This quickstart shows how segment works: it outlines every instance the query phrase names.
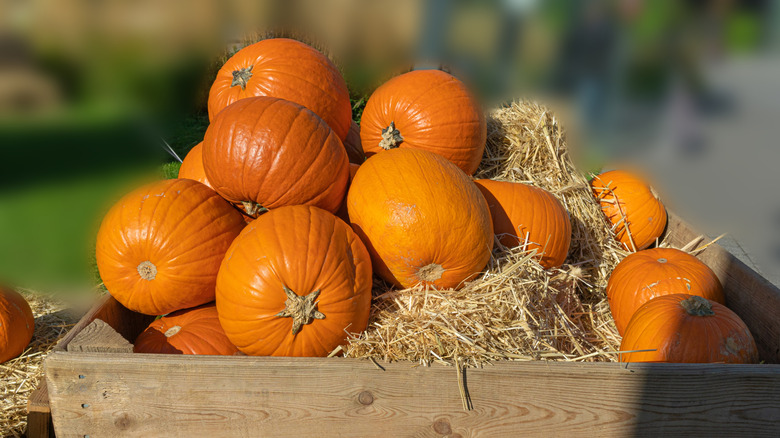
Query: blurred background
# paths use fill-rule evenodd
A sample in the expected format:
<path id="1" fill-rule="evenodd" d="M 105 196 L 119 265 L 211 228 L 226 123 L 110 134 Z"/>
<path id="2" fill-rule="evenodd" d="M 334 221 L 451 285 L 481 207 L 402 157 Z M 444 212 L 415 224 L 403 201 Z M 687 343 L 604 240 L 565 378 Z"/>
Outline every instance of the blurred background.
<path id="1" fill-rule="evenodd" d="M 245 44 L 267 36 L 291 36 L 309 43 L 326 53 L 341 68 L 350 88 L 356 121 L 373 89 L 391 77 L 414 68 L 443 68 L 468 83 L 489 108 L 519 98 L 536 99 L 548 105 L 563 122 L 581 168 L 593 172 L 625 165 L 640 166 L 652 180 L 667 206 L 712 237 L 728 232 L 722 244 L 776 284 L 780 283 L 780 177 L 780 153 L 775 134 L 780 117 L 780 3 L 767 0 L 590 0 L 418 1 L 296 0 L 292 1 L 198 0 L 149 1 L 0 0 L 0 282 L 46 292 L 73 293 L 87 291 L 100 281 L 94 263 L 94 236 L 103 214 L 114 200 L 143 180 L 176 176 L 176 160 L 164 149 L 169 146 L 180 157 L 201 140 L 207 126 L 206 101 L 213 76 L 224 61 Z"/>

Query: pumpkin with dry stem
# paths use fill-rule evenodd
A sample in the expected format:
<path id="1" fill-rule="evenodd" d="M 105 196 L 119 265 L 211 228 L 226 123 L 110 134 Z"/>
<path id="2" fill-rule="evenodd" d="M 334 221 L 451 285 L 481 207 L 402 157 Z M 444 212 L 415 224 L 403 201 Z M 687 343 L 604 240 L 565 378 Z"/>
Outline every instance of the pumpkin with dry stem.
<path id="1" fill-rule="evenodd" d="M 134 352 L 139 353 L 212 355 L 233 355 L 239 351 L 229 340 L 220 325 L 216 308 L 212 302 L 195 308 L 177 311 L 154 321 L 137 337 L 134 343 Z"/>
<path id="2" fill-rule="evenodd" d="M 245 224 L 239 212 L 207 186 L 189 179 L 177 179 L 157 182 L 138 189 L 125 196 L 111 208 L 104 218 L 97 235 L 96 256 L 98 269 L 105 285 L 114 298 L 130 310 L 150 315 L 161 315 L 213 301 L 216 277 L 222 258 L 233 239 L 237 236 Z"/>
<path id="3" fill-rule="evenodd" d="M 627 352 L 620 355 L 620 362 L 717 363 L 758 363 L 757 347 L 753 337 L 746 325 L 733 311 L 720 304 L 701 297 L 684 294 L 673 294 L 654 298 L 640 307 L 631 319 L 619 350 Z"/>
<path id="4" fill-rule="evenodd" d="M 372 279 L 370 258 L 364 245 L 347 224 L 329 212 L 311 206 L 291 206 L 272 210 L 249 224 L 228 250 L 220 269 L 217 281 L 216 304 L 221 324 L 230 340 L 246 355 L 297 356 L 326 356 L 335 348 L 345 343 L 349 333 L 359 333 L 366 328 L 370 310 Z"/>
<path id="5" fill-rule="evenodd" d="M 442 288 L 454 288 L 479 274 L 489 261 L 494 239 L 490 213 L 486 201 L 470 178 L 453 164 L 439 155 L 418 149 L 407 148 L 390 150 L 369 158 L 357 171 L 347 197 L 349 216 L 354 229 L 367 245 L 376 274 L 397 286 L 410 287 L 421 284 Z"/>

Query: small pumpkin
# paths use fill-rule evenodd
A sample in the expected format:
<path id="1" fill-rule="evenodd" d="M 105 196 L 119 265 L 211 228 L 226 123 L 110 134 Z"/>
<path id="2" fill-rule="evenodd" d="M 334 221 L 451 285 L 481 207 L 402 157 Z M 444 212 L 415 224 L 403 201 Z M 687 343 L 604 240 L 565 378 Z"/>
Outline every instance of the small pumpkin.
<path id="1" fill-rule="evenodd" d="M 182 162 L 178 174 L 178 178 L 183 178 L 197 181 L 211 188 L 212 188 L 205 174 L 202 157 L 202 148 L 203 142 L 200 142 L 189 151 Z"/>
<path id="2" fill-rule="evenodd" d="M 656 239 L 660 237 L 666 225 L 667 215 L 664 206 L 653 190 L 645 181 L 633 174 L 620 170 L 614 170 L 597 175 L 591 182 L 591 187 L 594 195 L 599 200 L 602 210 L 612 224 L 616 237 L 628 251 L 637 251 L 649 247 Z"/>
<path id="3" fill-rule="evenodd" d="M 335 65 L 321 53 L 308 45 L 291 39 L 281 38 L 263 40 L 245 47 L 229 58 L 219 71 L 209 92 L 208 103 L 209 120 L 213 121 L 220 111 L 238 100 L 249 97 L 268 96 L 289 100 L 309 109 L 321 117 L 331 127 L 341 141 L 346 138 L 350 128 L 352 110 L 346 83 Z"/>
<path id="4" fill-rule="evenodd" d="M 29 344 L 34 334 L 35 324 L 34 316 L 30 307 L 26 300 L 18 292 L 4 287 L 0 287 L 0 363 L 3 363 L 22 354 Z"/>
<path id="5" fill-rule="evenodd" d="M 350 222 L 348 213 L 347 202 L 347 198 L 346 195 L 339 209 L 336 213 L 336 216 L 348 223 Z M 349 166 L 349 178 L 347 186 L 347 190 L 348 190 L 355 175 L 360 166 L 358 164 L 350 163 Z"/>
<path id="6" fill-rule="evenodd" d="M 527 249 L 532 250 L 536 249 L 539 256 L 539 263 L 547 269 L 561 265 L 567 256 L 571 240 L 571 226 L 568 213 L 558 199 L 548 191 L 521 183 L 498 181 L 485 179 L 474 181 L 487 201 L 492 219 L 494 232 L 504 246 L 511 248 L 528 242 Z"/>
<path id="7" fill-rule="evenodd" d="M 349 162 L 359 165 L 365 161 L 365 155 L 362 146 L 360 136 L 360 127 L 352 120 L 349 132 L 343 143 L 348 155 Z"/>
<path id="8" fill-rule="evenodd" d="M 203 355 L 233 355 L 239 351 L 229 340 L 225 334 L 219 322 L 217 311 L 214 302 L 194 308 L 176 311 L 152 322 L 136 339 L 134 345 L 134 352 L 139 353 L 174 354 Z"/>
<path id="9" fill-rule="evenodd" d="M 758 353 L 754 339 L 744 322 L 731 310 L 720 304 L 701 297 L 684 294 L 673 294 L 654 298 L 640 307 L 630 321 L 620 347 L 620 351 L 631 351 L 620 355 L 620 362 L 717 363 L 758 363 Z"/>
<path id="10" fill-rule="evenodd" d="M 370 96 L 362 115 L 360 129 L 361 143 L 367 157 L 395 148 L 416 148 L 436 153 L 451 161 L 468 175 L 472 175 L 480 165 L 486 142 L 486 121 L 480 106 L 463 83 L 450 74 L 437 70 L 419 70 L 403 74 L 392 79 L 381 86 Z"/>
<path id="11" fill-rule="evenodd" d="M 680 293 L 699 296 L 725 305 L 725 296 L 719 279 L 709 267 L 695 257 L 678 249 L 668 248 L 653 248 L 630 254 L 617 265 L 610 276 L 606 289 L 611 312 L 619 333 L 624 334 L 633 314 L 645 303 L 658 296 Z"/>
<path id="12" fill-rule="evenodd" d="M 153 183 L 131 192 L 114 205 L 104 218 L 97 235 L 96 256 L 98 269 L 106 287 L 114 298 L 130 310 L 150 315 L 161 315 L 213 301 L 216 276 L 224 254 L 233 240 L 245 225 L 240 213 L 206 185 L 188 179 L 172 179 Z"/>
<path id="13" fill-rule="evenodd" d="M 404 288 L 422 284 L 442 288 L 454 288 L 477 275 L 489 261 L 494 239 L 489 207 L 479 190 L 466 174 L 440 155 L 419 149 L 406 148 L 390 150 L 369 158 L 356 173 L 347 197 L 347 203 L 352 226 L 365 243 L 370 253 L 375 272 L 387 281 Z"/>
<path id="14" fill-rule="evenodd" d="M 288 205 L 313 205 L 333 212 L 337 211 L 344 197 L 349 172 L 347 154 L 341 142 L 329 127 L 316 114 L 296 103 L 272 97 L 253 97 L 240 100 L 221 111 L 207 129 L 203 145 L 203 160 L 206 176 L 217 192 L 231 203 L 243 205 L 245 214 L 255 217 L 263 211 Z"/>
<path id="15" fill-rule="evenodd" d="M 232 244 L 222 263 L 217 281 L 216 302 L 220 322 L 230 340 L 245 354 L 267 356 L 325 356 L 338 346 L 344 344 L 349 333 L 359 333 L 366 328 L 370 311 L 372 280 L 370 258 L 364 245 L 347 224 L 332 214 L 316 207 L 298 205 L 279 208 L 264 214 L 250 224 Z"/>

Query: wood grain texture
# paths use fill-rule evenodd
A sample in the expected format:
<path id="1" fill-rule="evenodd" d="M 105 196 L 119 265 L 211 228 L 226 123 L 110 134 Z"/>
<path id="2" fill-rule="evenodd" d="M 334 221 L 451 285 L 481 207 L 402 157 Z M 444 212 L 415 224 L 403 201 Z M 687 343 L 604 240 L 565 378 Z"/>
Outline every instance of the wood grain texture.
<path id="1" fill-rule="evenodd" d="M 133 353 L 133 345 L 109 325 L 101 319 L 95 319 L 82 330 L 67 344 L 66 349 L 69 352 L 94 352 L 117 353 Z"/>
<path id="2" fill-rule="evenodd" d="M 82 330 L 96 319 L 104 321 L 127 340 L 133 342 L 138 335 L 153 321 L 155 317 L 134 312 L 124 307 L 109 294 L 106 294 L 98 299 L 96 303 L 82 318 L 57 344 L 54 348 L 55 351 L 63 351 L 67 349 L 67 346 Z"/>
<path id="3" fill-rule="evenodd" d="M 723 248 L 717 245 L 712 245 L 696 256 L 713 270 L 722 283 L 726 297 L 726 305 L 737 314 L 746 324 L 755 338 L 761 360 L 770 363 L 780 363 L 780 312 L 780 290 Z M 701 235 L 678 216 L 670 212 L 665 238 L 668 243 L 680 247 Z"/>
<path id="4" fill-rule="evenodd" d="M 32 393 L 28 399 L 27 408 L 28 412 L 27 417 L 27 429 L 25 433 L 27 438 L 41 438 L 54 437 L 54 431 L 49 403 L 47 384 L 45 378 L 42 378 L 37 389 Z"/>
<path id="5" fill-rule="evenodd" d="M 714 435 L 777 436 L 780 426 L 780 365 L 698 365 L 587 363 L 503 362 L 480 369 L 468 369 L 465 376 L 474 410 L 463 411 L 454 367 L 415 367 L 409 363 L 381 363 L 384 372 L 369 361 L 339 358 L 314 359 L 184 356 L 75 353 L 56 352 L 47 359 L 47 374 L 57 435 L 62 437 L 143 436 L 371 436 L 468 437 L 581 435 L 598 436 L 634 436 L 641 435 L 708 436 Z"/>

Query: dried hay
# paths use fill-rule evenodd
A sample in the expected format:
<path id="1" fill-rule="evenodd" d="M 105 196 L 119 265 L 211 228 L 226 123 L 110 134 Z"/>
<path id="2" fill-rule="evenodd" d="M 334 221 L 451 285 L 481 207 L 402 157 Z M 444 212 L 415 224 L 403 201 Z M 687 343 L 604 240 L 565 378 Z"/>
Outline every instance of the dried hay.
<path id="1" fill-rule="evenodd" d="M 27 400 L 34 390 L 38 387 L 39 381 L 43 375 L 43 360 L 59 338 L 63 336 L 78 319 L 78 315 L 68 311 L 65 304 L 29 291 L 19 291 L 31 306 L 35 319 L 35 329 L 32 341 L 22 355 L 4 363 L 0 364 L 0 413 L 0 436 L 22 436 L 26 428 L 27 416 Z"/>
<path id="2" fill-rule="evenodd" d="M 372 313 L 367 331 L 350 340 L 343 353 L 348 357 L 410 361 L 425 365 L 435 363 L 480 366 L 489 361 L 506 360 L 616 361 L 620 341 L 611 316 L 604 291 L 609 274 L 626 253 L 615 240 L 608 222 L 591 192 L 587 179 L 572 163 L 563 130 L 558 121 L 546 108 L 532 102 L 516 102 L 489 114 L 487 145 L 483 162 L 475 177 L 520 182 L 540 187 L 553 193 L 569 211 L 572 228 L 572 242 L 565 266 L 546 271 L 533 259 L 534 253 L 520 248 L 506 249 L 498 243 L 484 275 L 458 290 L 438 290 L 418 288 L 394 290 L 379 280 L 375 283 Z"/>

